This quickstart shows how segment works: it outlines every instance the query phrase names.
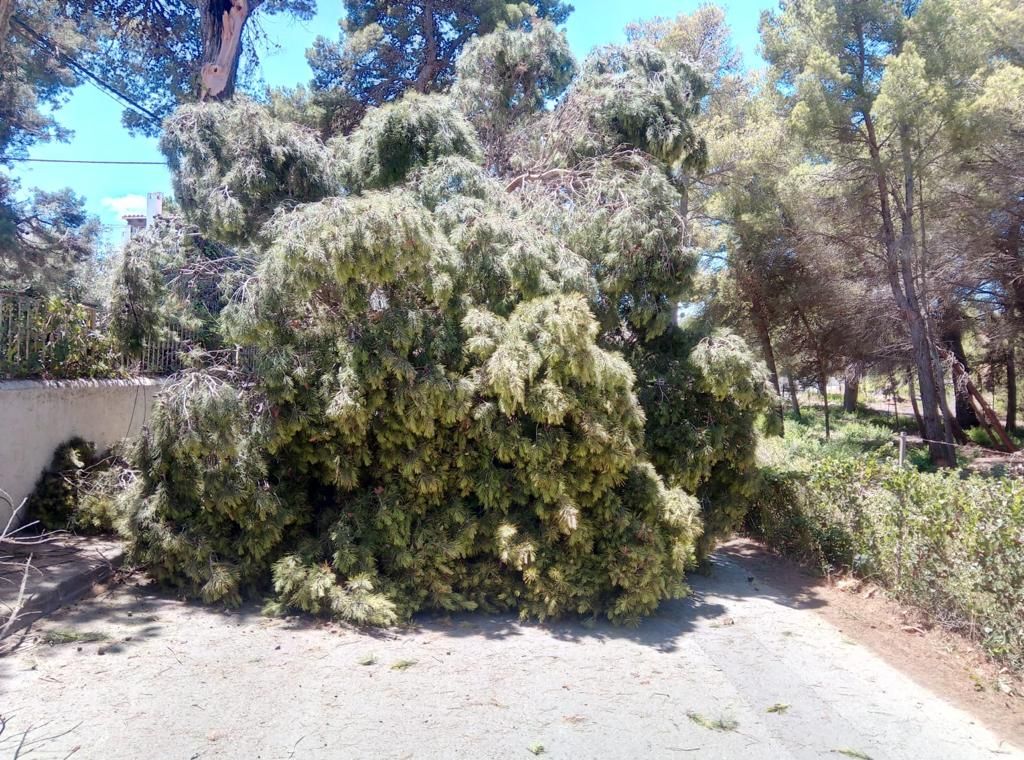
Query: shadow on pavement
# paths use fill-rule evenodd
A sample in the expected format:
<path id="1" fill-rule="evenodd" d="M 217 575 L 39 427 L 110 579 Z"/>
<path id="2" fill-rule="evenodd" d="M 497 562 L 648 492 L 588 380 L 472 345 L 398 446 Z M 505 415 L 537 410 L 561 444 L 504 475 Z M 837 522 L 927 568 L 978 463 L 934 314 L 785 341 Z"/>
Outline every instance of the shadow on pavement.
<path id="1" fill-rule="evenodd" d="M 692 631 L 703 621 L 712 621 L 727 614 L 725 606 L 715 600 L 756 596 L 790 608 L 811 609 L 826 604 L 815 590 L 822 581 L 793 564 L 769 554 L 754 541 L 738 540 L 725 544 L 713 556 L 704 572 L 690 574 L 689 580 L 694 591 L 687 598 L 663 603 L 657 612 L 636 627 L 615 626 L 605 620 L 561 619 L 541 623 L 520 621 L 514 613 L 423 613 L 415 616 L 408 627 L 393 629 L 359 629 L 361 635 L 386 640 L 404 636 L 412 632 L 427 631 L 454 638 L 480 637 L 494 641 L 521 635 L 525 629 L 541 630 L 559 640 L 573 642 L 624 639 L 665 652 L 677 651 L 681 638 Z M 128 652 L 134 645 L 163 635 L 161 616 L 173 608 L 176 615 L 196 615 L 196 625 L 274 625 L 285 631 L 337 627 L 329 621 L 298 613 L 275 621 L 263 615 L 258 604 L 248 604 L 238 609 L 227 609 L 177 597 L 174 593 L 135 575 L 122 585 L 111 586 L 92 599 L 84 600 L 36 623 L 21 633 L 22 645 L 47 647 L 47 634 L 66 632 L 77 635 L 99 634 L 110 638 L 93 643 L 107 655 Z M 747 573 L 745 583 L 737 579 L 740 572 Z M 56 646 L 78 646 L 75 640 Z M 6 662 L 0 657 L 0 677 Z"/>

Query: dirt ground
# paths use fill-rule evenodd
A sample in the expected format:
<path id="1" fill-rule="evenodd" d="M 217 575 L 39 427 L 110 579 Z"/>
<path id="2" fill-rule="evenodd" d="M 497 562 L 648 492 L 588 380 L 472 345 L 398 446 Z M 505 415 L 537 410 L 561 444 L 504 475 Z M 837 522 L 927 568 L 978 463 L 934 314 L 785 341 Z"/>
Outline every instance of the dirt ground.
<path id="1" fill-rule="evenodd" d="M 263 618 L 254 607 L 230 613 L 178 600 L 134 578 L 34 626 L 13 655 L 0 659 L 0 758 L 179 758 L 186 760 L 217 758 L 598 758 L 683 757 L 760 759 L 817 758 L 925 759 L 1022 758 L 1021 700 L 1004 690 L 1016 688 L 983 663 L 970 647 L 918 627 L 876 592 L 831 587 L 746 541 L 735 541 L 717 552 L 709 576 L 693 575 L 691 598 L 664 605 L 658 615 L 633 630 L 566 622 L 547 625 L 521 624 L 512 617 L 491 615 L 425 616 L 403 630 L 365 632 L 300 617 L 281 620 Z"/>

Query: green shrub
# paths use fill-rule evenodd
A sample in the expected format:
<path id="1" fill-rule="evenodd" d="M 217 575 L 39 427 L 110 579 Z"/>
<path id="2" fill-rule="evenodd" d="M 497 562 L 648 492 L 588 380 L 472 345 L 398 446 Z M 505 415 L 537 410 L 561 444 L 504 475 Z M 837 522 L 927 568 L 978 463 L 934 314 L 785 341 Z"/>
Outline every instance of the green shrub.
<path id="1" fill-rule="evenodd" d="M 32 338 L 28 341 L 28 354 L 15 357 L 0 354 L 0 377 L 62 379 L 112 377 L 121 377 L 125 375 L 119 355 L 108 335 L 94 324 L 94 316 L 89 308 L 54 296 L 40 302 L 29 326 Z"/>
<path id="2" fill-rule="evenodd" d="M 56 449 L 50 463 L 40 476 L 26 503 L 25 510 L 29 520 L 38 521 L 41 527 L 48 530 L 65 530 L 73 527 L 73 519 L 79 503 L 79 498 L 87 469 L 96 463 L 94 445 L 78 437 L 71 439 Z"/>
<path id="3" fill-rule="evenodd" d="M 1024 667 L 1024 481 L 947 471 L 932 473 L 897 467 L 889 451 L 874 454 L 825 458 L 802 471 L 767 472 L 746 522 L 749 531 L 780 551 L 833 568 L 852 571 L 890 589 L 897 598 L 921 608 L 947 627 L 978 639 L 992 655 L 1018 668 Z"/>
<path id="4" fill-rule="evenodd" d="M 244 346 L 255 359 L 244 372 L 218 367 L 185 372 L 167 386 L 137 452 L 124 526 L 137 556 L 160 579 L 210 601 L 236 603 L 248 592 L 274 587 L 275 605 L 361 623 L 387 624 L 421 609 L 510 609 L 532 618 L 585 614 L 631 624 L 687 590 L 684 573 L 695 562 L 703 515 L 715 536 L 740 521 L 744 475 L 753 469 L 754 421 L 768 400 L 757 364 L 736 338 L 681 330 L 673 318 L 697 261 L 679 226 L 680 189 L 667 178 L 672 168 L 703 150 L 690 125 L 697 79 L 689 69 L 660 57 L 605 50 L 573 94 L 569 130 L 536 113 L 537 154 L 514 159 L 552 179 L 580 176 L 561 185 L 495 176 L 472 124 L 448 97 L 413 95 L 369 112 L 357 129 L 326 144 L 252 103 L 183 106 L 167 123 L 164 138 L 184 216 L 205 238 L 244 248 L 253 268 L 225 280 L 217 325 L 226 345 Z M 158 296 L 160 287 L 124 288 L 126 309 L 133 298 Z M 497 39 L 518 46 L 526 32 Z M 491 97 L 477 88 L 470 101 Z"/>
<path id="5" fill-rule="evenodd" d="M 48 467 L 42 473 L 26 502 L 27 520 L 39 522 L 40 527 L 46 530 L 68 530 L 79 533 L 111 532 L 117 528 L 123 509 L 122 502 L 126 475 L 124 463 L 119 451 L 111 450 L 101 456 L 96 454 L 94 445 L 76 436 L 57 448 Z"/>

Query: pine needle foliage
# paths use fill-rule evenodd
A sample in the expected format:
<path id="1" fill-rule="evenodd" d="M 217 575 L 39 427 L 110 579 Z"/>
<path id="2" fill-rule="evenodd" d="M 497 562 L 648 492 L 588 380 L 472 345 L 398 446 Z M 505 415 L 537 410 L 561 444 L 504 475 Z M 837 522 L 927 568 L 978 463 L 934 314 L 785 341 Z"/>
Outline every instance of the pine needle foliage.
<path id="1" fill-rule="evenodd" d="M 359 624 L 388 624 L 420 610 L 516 609 L 526 618 L 603 614 L 616 623 L 636 623 L 666 599 L 686 594 L 684 571 L 694 562 L 701 529 L 699 492 L 744 459 L 760 397 L 738 354 L 712 340 L 697 351 L 671 328 L 670 300 L 684 289 L 690 258 L 679 258 L 673 188 L 659 156 L 683 157 L 695 144 L 686 119 L 691 95 L 664 91 L 667 73 L 644 57 L 648 69 L 624 75 L 630 55 L 604 65 L 612 79 L 648 82 L 627 124 L 611 114 L 612 95 L 580 93 L 578 101 L 598 104 L 585 123 L 602 125 L 601 150 L 584 157 L 594 165 L 575 195 L 525 194 L 492 164 L 476 111 L 458 104 L 491 102 L 479 88 L 450 96 L 414 94 L 369 112 L 352 135 L 322 143 L 301 127 L 276 120 L 267 108 L 248 102 L 187 107 L 170 119 L 167 130 L 183 211 L 202 233 L 252 250 L 255 271 L 236 286 L 217 323 L 225 341 L 252 348 L 258 358 L 251 374 L 215 368 L 186 372 L 169 386 L 134 460 L 140 473 L 126 522 L 137 552 L 158 577 L 211 601 L 236 603 L 248 589 L 273 585 L 278 604 Z M 652 437 L 642 401 L 667 375 L 672 379 L 670 425 L 684 408 L 690 433 Z M 505 120 L 514 130 L 568 79 L 558 51 L 547 57 L 545 95 Z M 729 431 L 707 431 L 705 403 L 733 411 Z M 519 109 L 504 75 L 491 80 L 507 109 Z M 596 63 L 580 81 L 616 89 Z M 531 33 L 501 31 L 520 57 Z M 676 440 L 704 447 L 694 456 L 673 454 Z M 474 60 L 489 60 L 488 41 L 470 47 Z M 575 151 L 578 134 L 552 137 L 557 156 L 564 137 Z M 551 42 L 551 29 L 538 22 L 536 35 Z M 589 209 L 602 215 L 591 225 L 582 216 Z M 719 382 L 704 375 L 729 370 Z M 619 210 L 609 196 L 627 198 Z"/>
<path id="2" fill-rule="evenodd" d="M 42 528 L 49 530 L 66 530 L 72 527 L 79 504 L 79 497 L 87 469 L 95 465 L 97 458 L 94 446 L 83 439 L 76 437 L 67 441 L 56 449 L 49 465 L 41 474 L 26 502 L 26 513 L 30 515 L 32 520 L 37 520 Z"/>
<path id="3" fill-rule="evenodd" d="M 678 310 L 692 288 L 697 252 L 686 244 L 686 190 L 679 178 L 706 162 L 706 146 L 691 121 L 707 88 L 686 62 L 642 44 L 598 49 L 580 66 L 580 73 L 553 109 L 527 113 L 508 108 L 503 116 L 509 132 L 494 139 L 513 144 L 509 187 L 538 226 L 557 231 L 563 246 L 586 262 L 596 288 L 591 306 L 600 322 L 599 345 L 623 354 L 636 375 L 638 395 L 646 415 L 645 440 L 647 454 L 667 483 L 699 497 L 705 529 L 697 553 L 703 555 L 742 521 L 754 473 L 754 428 L 769 403 L 763 369 L 738 338 L 679 323 Z M 521 32 L 507 32 L 491 41 L 513 51 L 535 44 L 534 61 L 543 61 L 551 40 Z M 459 75 L 476 83 L 491 81 L 472 66 L 471 47 Z"/>

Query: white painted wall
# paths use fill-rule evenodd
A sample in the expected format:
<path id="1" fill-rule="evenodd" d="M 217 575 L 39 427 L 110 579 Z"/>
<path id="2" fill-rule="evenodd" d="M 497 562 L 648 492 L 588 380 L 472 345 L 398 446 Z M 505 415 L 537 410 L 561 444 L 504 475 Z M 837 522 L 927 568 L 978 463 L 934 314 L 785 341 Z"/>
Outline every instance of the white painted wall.
<path id="1" fill-rule="evenodd" d="M 95 444 L 100 452 L 123 438 L 137 435 L 150 416 L 155 396 L 164 383 L 160 380 L 140 378 L 130 380 L 0 381 L 0 489 L 8 493 L 17 507 L 31 492 L 40 474 L 49 463 L 56 448 L 70 438 L 78 436 Z M 10 505 L 0 496 L 0 527 L 6 525 L 12 510 Z M 19 523 L 25 515 L 19 515 Z"/>

